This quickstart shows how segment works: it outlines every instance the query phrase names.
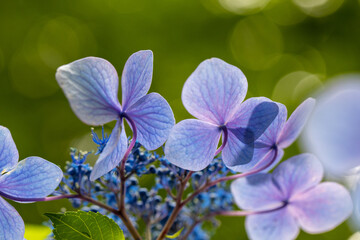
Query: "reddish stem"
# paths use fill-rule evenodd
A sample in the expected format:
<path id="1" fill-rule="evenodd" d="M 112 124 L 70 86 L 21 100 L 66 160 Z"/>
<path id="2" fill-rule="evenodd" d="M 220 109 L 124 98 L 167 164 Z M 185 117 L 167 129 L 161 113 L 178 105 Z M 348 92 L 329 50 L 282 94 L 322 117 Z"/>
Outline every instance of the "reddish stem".
<path id="1" fill-rule="evenodd" d="M 223 140 L 222 144 L 217 150 L 215 153 L 215 156 L 219 154 L 223 149 L 227 143 L 228 139 L 228 131 L 226 127 L 224 126 L 225 127 L 221 127 L 221 128 L 223 132 Z"/>

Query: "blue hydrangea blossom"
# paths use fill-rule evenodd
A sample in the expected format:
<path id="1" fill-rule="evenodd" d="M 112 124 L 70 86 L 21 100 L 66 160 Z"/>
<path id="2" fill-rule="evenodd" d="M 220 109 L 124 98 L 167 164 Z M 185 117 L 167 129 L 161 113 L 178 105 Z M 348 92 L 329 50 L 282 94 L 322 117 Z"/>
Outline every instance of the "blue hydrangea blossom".
<path id="1" fill-rule="evenodd" d="M 44 198 L 53 192 L 59 184 L 62 178 L 62 170 L 54 164 L 47 161 L 39 157 L 29 157 L 19 162 L 19 154 L 10 132 L 7 128 L 0 126 L 0 170 L 2 174 L 0 177 L 0 196 L 16 201 L 23 202 L 35 201 L 37 199 Z M 23 239 L 25 229 L 23 220 L 16 210 L 8 203 L 4 199 L 0 197 L 0 239 L 5 239 L 14 240 Z"/>
<path id="2" fill-rule="evenodd" d="M 147 94 L 152 81 L 153 55 L 150 50 L 136 52 L 130 56 L 125 65 L 122 75 L 121 83 L 122 87 L 122 107 L 118 99 L 118 76 L 114 67 L 107 61 L 101 58 L 91 57 L 84 58 L 58 68 L 56 75 L 56 79 L 66 95 L 75 114 L 85 123 L 89 125 L 101 125 L 116 120 L 116 124 L 105 147 L 99 157 L 89 178 L 93 181 L 102 176 L 117 166 L 125 154 L 127 149 L 127 140 L 123 124 L 123 119 L 126 119 L 134 132 L 134 139 L 137 134 L 137 140 L 148 149 L 152 150 L 161 146 L 166 140 L 171 129 L 175 122 L 174 116 L 170 107 L 166 100 L 157 93 L 153 93 Z"/>
<path id="3" fill-rule="evenodd" d="M 323 168 L 320 162 L 311 154 L 302 154 L 293 157 L 279 165 L 272 174 L 261 173 L 245 178 L 234 181 L 231 186 L 231 190 L 236 204 L 243 209 L 249 210 L 255 212 L 251 215 L 247 216 L 245 226 L 250 239 L 272 240 L 273 239 L 280 240 L 295 239 L 299 232 L 299 226 L 305 231 L 312 234 L 326 232 L 336 227 L 350 216 L 352 212 L 352 201 L 350 195 L 346 189 L 339 184 L 331 182 L 326 182 L 320 183 L 323 176 Z"/>
<path id="4" fill-rule="evenodd" d="M 332 82 L 323 89 L 317 97 L 317 105 L 305 129 L 302 142 L 306 150 L 314 153 L 322 162 L 328 174 L 338 177 L 351 174 L 353 169 L 360 166 L 360 103 L 360 75 L 346 75 L 337 77 L 337 81 Z"/>
<path id="5" fill-rule="evenodd" d="M 260 136 L 262 132 L 266 129 L 278 113 L 278 106 L 265 98 L 252 98 L 242 103 L 245 97 L 248 85 L 245 77 L 241 70 L 217 58 L 212 58 L 202 62 L 186 81 L 183 88 L 182 95 L 182 100 L 185 107 L 192 115 L 199 119 L 188 119 L 180 122 L 172 129 L 165 147 L 165 153 L 168 160 L 172 163 L 180 167 L 188 170 L 197 171 L 204 169 L 221 150 L 234 139 L 227 137 L 230 131 L 238 140 L 247 143 L 249 139 L 253 141 Z M 229 167 L 251 160 L 252 154 L 243 154 L 243 156 L 237 156 L 236 163 L 227 157 L 229 155 L 223 155 L 223 162 Z M 223 133 L 223 145 L 217 150 L 218 143 Z"/>
<path id="6" fill-rule="evenodd" d="M 254 169 L 259 169 L 268 166 L 265 171 L 271 168 L 280 161 L 284 154 L 283 149 L 291 145 L 297 138 L 301 132 L 315 105 L 315 99 L 309 98 L 297 107 L 297 108 L 291 115 L 287 121 L 287 109 L 282 103 L 276 103 L 279 109 L 279 112 L 275 119 L 259 138 L 254 143 L 252 147 L 244 146 L 244 143 L 238 140 L 236 136 L 230 133 L 229 136 L 229 144 L 223 149 L 223 157 L 235 162 L 237 161 L 237 156 L 242 153 L 239 149 L 250 148 L 253 152 L 253 159 L 249 162 L 231 167 L 232 170 L 240 172 L 245 172 Z"/>

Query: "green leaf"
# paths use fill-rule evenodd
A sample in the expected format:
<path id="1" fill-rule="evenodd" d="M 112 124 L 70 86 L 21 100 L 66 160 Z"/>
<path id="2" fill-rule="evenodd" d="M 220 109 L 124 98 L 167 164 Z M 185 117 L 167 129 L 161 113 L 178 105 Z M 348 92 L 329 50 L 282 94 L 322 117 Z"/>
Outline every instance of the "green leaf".
<path id="1" fill-rule="evenodd" d="M 54 227 L 53 232 L 56 240 L 123 240 L 125 239 L 122 231 L 118 225 L 111 219 L 98 213 L 91 212 L 77 211 L 70 211 L 63 213 L 44 213 L 52 222 Z"/>
<path id="2" fill-rule="evenodd" d="M 166 238 L 173 239 L 174 239 L 180 235 L 184 228 L 183 226 L 181 229 L 172 235 L 166 235 Z"/>

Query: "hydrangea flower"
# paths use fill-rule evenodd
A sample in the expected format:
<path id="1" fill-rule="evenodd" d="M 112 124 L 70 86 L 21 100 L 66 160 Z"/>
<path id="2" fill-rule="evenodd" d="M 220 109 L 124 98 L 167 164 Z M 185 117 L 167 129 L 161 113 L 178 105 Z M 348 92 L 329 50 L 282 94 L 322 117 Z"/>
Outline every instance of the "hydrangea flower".
<path id="1" fill-rule="evenodd" d="M 166 100 L 157 93 L 153 93 L 147 94 L 152 81 L 153 55 L 150 50 L 136 52 L 130 56 L 125 65 L 122 75 L 121 83 L 122 87 L 122 107 L 118 99 L 118 76 L 114 67 L 107 61 L 101 58 L 91 57 L 84 58 L 58 68 L 56 75 L 56 79 L 66 95 L 75 114 L 85 123 L 89 125 L 101 125 L 116 120 L 117 122 L 106 145 L 102 151 L 95 165 L 90 177 L 92 181 L 102 176 L 117 166 L 125 154 L 127 149 L 127 139 L 123 125 L 123 118 L 127 120 L 134 133 L 134 138 L 149 150 L 155 149 L 161 146 L 167 138 L 169 133 L 175 122 L 174 116 L 170 107 Z"/>
<path id="2" fill-rule="evenodd" d="M 229 136 L 229 144 L 223 151 L 223 157 L 236 161 L 238 155 L 242 154 L 245 151 L 240 149 L 249 148 L 253 151 L 253 159 L 251 162 L 231 167 L 232 170 L 240 172 L 245 172 L 255 168 L 258 169 L 268 166 L 265 171 L 278 163 L 284 155 L 283 149 L 291 145 L 297 138 L 301 132 L 315 105 L 315 99 L 309 98 L 297 107 L 297 108 L 291 115 L 287 121 L 287 109 L 282 103 L 276 103 L 279 109 L 279 113 L 274 120 L 261 136 L 257 139 L 253 145 L 244 147 L 243 142 L 239 141 L 235 136 L 230 133 Z"/>
<path id="3" fill-rule="evenodd" d="M 274 119 L 278 112 L 278 108 L 276 104 L 264 98 L 251 98 L 243 103 L 248 87 L 246 78 L 240 69 L 216 58 L 212 58 L 202 62 L 186 81 L 183 88 L 182 95 L 182 101 L 188 112 L 198 119 L 188 119 L 180 122 L 172 129 L 165 147 L 165 153 L 168 160 L 172 163 L 180 167 L 188 170 L 197 171 L 204 169 L 221 150 L 226 148 L 233 139 L 228 137 L 230 133 L 243 143 L 252 143 L 258 138 Z M 236 157 L 236 161 L 227 157 L 230 155 L 223 155 L 223 161 L 228 167 L 250 161 L 252 157 L 251 152 L 240 155 Z M 223 142 L 221 147 L 217 151 L 217 148 L 221 135 L 223 135 Z"/>
<path id="4" fill-rule="evenodd" d="M 235 180 L 230 187 L 236 204 L 243 209 L 254 211 L 253 215 L 247 216 L 245 224 L 248 235 L 250 239 L 254 239 L 269 240 L 273 239 L 280 240 L 295 239 L 299 232 L 299 226 L 306 232 L 312 234 L 325 232 L 334 228 L 345 220 L 351 215 L 352 209 L 352 203 L 350 195 L 346 189 L 341 185 L 333 182 L 326 182 L 320 183 L 323 176 L 323 168 L 320 162 L 311 154 L 302 154 L 293 157 L 279 165 L 272 174 L 261 173 L 245 178 Z"/>
<path id="5" fill-rule="evenodd" d="M 318 103 L 304 131 L 302 142 L 306 150 L 316 154 L 322 162 L 325 168 L 327 173 L 339 177 L 350 174 L 355 168 L 360 166 L 360 104 L 360 75 L 344 75 L 339 77 L 335 81 L 328 85 L 318 94 L 317 99 Z"/>
<path id="6" fill-rule="evenodd" d="M 39 157 L 29 157 L 19 162 L 19 154 L 16 147 L 9 130 L 1 125 L 0 127 L 0 170 L 2 174 L 0 177 L 0 196 L 16 201 L 25 202 L 37 201 L 35 199 L 43 198 L 52 193 L 59 184 L 62 178 L 62 170 L 54 164 L 47 161 Z M 8 203 L 4 199 L 0 197 L 0 239 L 5 239 L 14 240 L 23 239 L 25 228 L 23 220 L 16 210 Z"/>

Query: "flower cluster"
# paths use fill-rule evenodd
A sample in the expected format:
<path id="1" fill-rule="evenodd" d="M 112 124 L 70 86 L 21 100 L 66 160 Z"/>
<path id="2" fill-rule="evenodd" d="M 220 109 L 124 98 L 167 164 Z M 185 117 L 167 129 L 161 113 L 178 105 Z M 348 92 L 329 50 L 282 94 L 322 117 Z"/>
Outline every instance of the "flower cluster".
<path id="1" fill-rule="evenodd" d="M 186 81 L 182 93 L 182 100 L 185 107 L 196 119 L 183 120 L 176 124 L 170 106 L 159 94 L 146 94 L 152 81 L 152 51 L 141 51 L 132 55 L 126 63 L 122 76 L 122 107 L 117 99 L 118 78 L 114 67 L 102 58 L 84 58 L 59 68 L 56 77 L 76 115 L 85 123 L 91 125 L 100 125 L 113 120 L 118 122 L 109 137 L 103 131 L 101 140 L 93 131 L 93 140 L 99 145 L 97 154 L 101 154 L 93 169 L 79 162 L 88 153 L 80 154 L 72 164 L 78 164 L 77 168 L 72 165 L 68 167 L 67 185 L 73 190 L 90 198 L 100 199 L 111 208 L 108 214 L 113 215 L 117 213 L 133 238 L 142 238 L 136 229 L 140 219 L 146 224 L 146 239 L 164 239 L 167 234 L 174 234 L 184 239 L 208 239 L 210 235 L 202 227 L 204 221 L 210 220 L 219 215 L 249 215 L 246 226 L 249 236 L 254 239 L 272 238 L 291 239 L 298 234 L 297 220 L 304 230 L 311 233 L 327 231 L 339 224 L 350 215 L 352 207 L 348 192 L 335 183 L 329 184 L 341 192 L 339 196 L 330 196 L 333 190 L 326 184 L 315 186 L 321 179 L 322 173 L 321 166 L 309 163 L 308 157 L 298 156 L 277 168 L 273 176 L 260 174 L 273 168 L 284 155 L 283 149 L 292 144 L 299 135 L 315 105 L 315 100 L 311 98 L 304 101 L 287 120 L 287 110 L 285 106 L 264 97 L 250 98 L 244 101 L 247 90 L 247 81 L 240 69 L 216 58 L 203 61 Z M 133 133 L 133 137 L 128 145 L 123 125 L 124 119 L 128 122 Z M 164 158 L 150 151 L 160 146 L 166 141 Z M 232 211 L 233 200 L 246 211 Z M 232 196 L 225 181 L 237 179 L 232 185 Z M 323 212 L 321 205 L 332 206 L 332 213 Z M 346 201 L 346 208 L 339 205 L 342 201 Z M 312 209 L 309 204 L 319 207 Z M 310 221 L 311 216 L 318 220 Z M 222 142 L 218 149 L 220 138 Z"/>
<path id="2" fill-rule="evenodd" d="M 323 168 L 316 158 L 310 154 L 297 155 L 282 163 L 271 173 L 266 173 L 282 160 L 284 150 L 297 139 L 315 105 L 315 99 L 307 99 L 287 118 L 286 106 L 264 97 L 250 98 L 244 101 L 247 90 L 247 81 L 240 69 L 216 58 L 203 61 L 190 76 L 185 83 L 182 94 L 182 100 L 185 107 L 196 119 L 183 120 L 176 124 L 172 110 L 166 100 L 157 93 L 148 93 L 152 81 L 153 53 L 148 50 L 134 53 L 126 62 L 121 78 L 122 94 L 122 105 L 118 99 L 118 75 L 114 67 L 106 60 L 94 57 L 87 57 L 62 66 L 57 70 L 56 78 L 69 101 L 71 107 L 80 120 L 89 125 L 102 125 L 115 120 L 115 126 L 110 134 L 105 133 L 104 127 L 100 138 L 92 128 L 92 139 L 98 145 L 96 151 L 82 151 L 74 148 L 70 149 L 71 161 L 66 164 L 64 176 L 60 185 L 62 174 L 58 167 L 38 157 L 30 157 L 17 164 L 18 153 L 9 131 L 0 126 L 0 169 L 3 174 L 0 178 L 0 196 L 20 202 L 47 201 L 68 198 L 76 209 L 98 212 L 114 220 L 123 230 L 126 237 L 138 240 L 144 236 L 147 240 L 171 238 L 202 240 L 211 238 L 217 225 L 216 216 L 246 216 L 246 231 L 251 239 L 294 239 L 298 234 L 300 228 L 309 233 L 319 233 L 331 230 L 348 218 L 352 211 L 352 203 L 348 190 L 336 183 L 320 183 L 323 175 Z M 0 239 L 23 239 L 24 225 L 21 218 L 12 207 L 0 197 Z M 93 167 L 86 161 L 89 154 L 100 155 Z M 165 143 L 164 157 L 153 151 Z M 133 136 L 128 139 L 124 125 L 127 121 Z M 234 210 L 234 203 L 243 210 Z M 205 222 L 210 222 L 213 227 L 207 228 Z M 45 197 L 52 193 L 56 196 Z"/>
<path id="3" fill-rule="evenodd" d="M 152 226 L 151 231 L 154 239 L 160 232 L 168 219 L 176 204 L 176 200 L 174 196 L 166 196 L 167 193 L 174 193 L 179 186 L 178 179 L 190 173 L 170 163 L 166 158 L 162 157 L 154 152 L 147 151 L 142 145 L 136 142 L 126 162 L 125 171 L 127 176 L 125 200 L 126 208 L 130 215 L 132 221 L 136 226 L 141 220 Z M 101 202 L 116 209 L 118 203 L 116 194 L 119 190 L 120 183 L 117 168 L 115 168 L 95 182 L 90 182 L 90 176 L 93 169 L 88 163 L 84 163 L 88 154 L 90 152 L 79 151 L 71 148 L 70 154 L 72 162 L 67 162 L 63 180 L 60 186 L 61 194 L 68 194 L 74 191 L 95 199 L 101 199 Z M 233 209 L 233 199 L 229 187 L 224 181 L 210 188 L 207 192 L 203 192 L 195 197 L 187 206 L 182 209 L 169 232 L 174 233 L 178 231 L 182 228 L 188 229 L 192 228 L 195 230 L 188 233 L 182 233 L 187 235 L 186 239 L 210 239 L 211 232 L 202 228 L 203 221 L 199 221 L 213 212 L 225 211 Z M 189 190 L 195 190 L 209 181 L 215 180 L 226 175 L 231 172 L 223 163 L 220 159 L 215 159 L 207 168 L 193 174 L 188 184 Z M 123 226 L 121 219 L 116 215 L 96 205 L 75 198 L 70 200 L 75 208 L 85 211 L 90 211 L 99 212 L 111 218 L 121 226 Z M 145 183 L 141 183 L 141 176 L 147 175 L 147 179 L 155 183 L 151 186 Z M 85 160 L 79 163 L 78 158 L 73 156 L 79 153 L 83 153 L 80 158 Z M 95 143 L 100 143 L 99 138 L 94 137 L 95 133 L 93 131 L 93 138 Z M 125 237 L 131 237 L 125 226 Z M 217 226 L 217 222 L 212 218 L 205 219 L 210 220 Z"/>

